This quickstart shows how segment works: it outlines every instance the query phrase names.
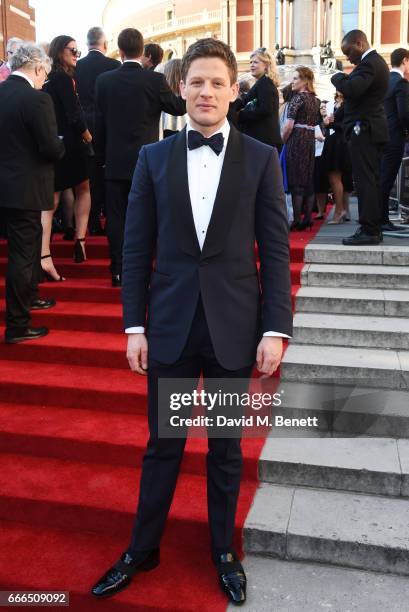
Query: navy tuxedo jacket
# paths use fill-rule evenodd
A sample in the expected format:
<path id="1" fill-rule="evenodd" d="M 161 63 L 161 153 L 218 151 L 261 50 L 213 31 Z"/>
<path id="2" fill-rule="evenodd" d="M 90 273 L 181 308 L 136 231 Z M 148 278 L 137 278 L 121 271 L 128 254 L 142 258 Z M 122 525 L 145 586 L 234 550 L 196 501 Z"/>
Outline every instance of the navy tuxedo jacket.
<path id="1" fill-rule="evenodd" d="M 202 252 L 198 244 L 190 201 L 187 170 L 186 129 L 158 143 L 144 146 L 141 150 L 130 191 L 125 230 L 122 293 L 125 327 L 146 326 L 150 357 L 165 364 L 172 364 L 180 357 L 189 333 L 199 296 L 201 296 L 216 356 L 222 366 L 231 371 L 254 363 L 257 344 L 264 331 L 272 331 L 292 335 L 291 290 L 289 260 L 288 227 L 281 171 L 276 150 L 241 133 L 231 125 L 221 176 L 210 222 Z M 258 275 L 254 245 L 257 240 L 261 265 Z"/>
<path id="2" fill-rule="evenodd" d="M 403 145 L 407 134 L 409 130 L 409 82 L 397 72 L 391 72 L 388 91 L 384 101 L 385 111 L 388 123 L 390 139 L 395 144 Z"/>

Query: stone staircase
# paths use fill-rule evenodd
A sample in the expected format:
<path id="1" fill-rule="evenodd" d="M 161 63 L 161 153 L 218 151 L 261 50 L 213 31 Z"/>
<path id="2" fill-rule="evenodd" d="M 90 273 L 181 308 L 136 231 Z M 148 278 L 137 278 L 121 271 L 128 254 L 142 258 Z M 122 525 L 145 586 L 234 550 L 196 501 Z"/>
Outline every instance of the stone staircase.
<path id="1" fill-rule="evenodd" d="M 341 612 L 345 610 L 386 610 L 385 601 L 377 606 L 368 594 L 368 608 L 345 596 L 340 585 L 365 584 L 371 589 L 379 588 L 380 581 L 389 594 L 388 610 L 409 611 L 409 477 L 409 246 L 364 247 L 349 249 L 334 245 L 312 243 L 306 248 L 301 290 L 297 294 L 294 333 L 281 367 L 281 390 L 284 404 L 275 410 L 287 418 L 317 417 L 317 427 L 273 428 L 261 455 L 259 465 L 260 486 L 245 525 L 244 538 L 248 563 L 256 582 L 252 609 L 269 609 L 266 603 L 273 594 L 257 577 L 271 570 L 271 582 L 278 571 L 289 596 L 278 603 L 274 598 L 274 611 L 318 610 L 324 607 Z M 277 564 L 279 559 L 302 586 L 303 597 L 298 600 Z M 331 585 L 326 584 L 312 596 L 307 586 L 317 572 L 332 578 Z"/>

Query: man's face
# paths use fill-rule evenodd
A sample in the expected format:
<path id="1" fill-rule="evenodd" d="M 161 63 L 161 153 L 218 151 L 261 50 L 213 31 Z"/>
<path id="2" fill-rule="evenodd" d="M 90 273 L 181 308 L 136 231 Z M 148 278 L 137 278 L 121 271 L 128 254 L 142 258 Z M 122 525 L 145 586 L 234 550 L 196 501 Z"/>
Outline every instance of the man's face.
<path id="1" fill-rule="evenodd" d="M 35 89 L 41 90 L 44 84 L 44 83 L 48 76 L 46 67 L 42 64 L 40 64 L 35 66 L 34 71 L 32 75 L 32 79 L 34 84 Z"/>
<path id="2" fill-rule="evenodd" d="M 10 46 L 10 49 L 7 50 L 7 61 L 10 62 L 15 52 L 17 47 L 17 43 L 15 43 Z"/>
<path id="3" fill-rule="evenodd" d="M 362 55 L 364 51 L 363 45 L 361 41 L 352 44 L 347 42 L 343 43 L 341 48 L 343 53 L 347 58 L 351 64 L 356 65 L 360 63 Z"/>
<path id="4" fill-rule="evenodd" d="M 404 76 L 408 81 L 409 79 L 409 58 L 404 58 L 404 59 L 400 68 L 403 72 Z"/>
<path id="5" fill-rule="evenodd" d="M 229 109 L 229 104 L 237 98 L 238 92 L 238 82 L 231 84 L 229 71 L 226 64 L 221 58 L 215 57 L 196 58 L 190 65 L 185 82 L 181 80 L 181 95 L 186 101 L 187 112 L 192 121 L 204 128 L 213 126 L 217 127 L 223 123 Z"/>

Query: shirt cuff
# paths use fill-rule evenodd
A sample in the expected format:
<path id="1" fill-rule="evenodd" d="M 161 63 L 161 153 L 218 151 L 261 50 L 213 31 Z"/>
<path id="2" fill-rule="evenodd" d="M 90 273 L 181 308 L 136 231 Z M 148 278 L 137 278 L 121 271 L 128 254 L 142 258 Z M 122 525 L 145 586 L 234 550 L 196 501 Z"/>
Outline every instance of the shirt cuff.
<path id="1" fill-rule="evenodd" d="M 286 334 L 281 333 L 272 331 L 268 331 L 263 334 L 263 336 L 272 337 L 291 338 L 291 336 L 289 336 Z"/>
<path id="2" fill-rule="evenodd" d="M 125 329 L 125 333 L 127 334 L 131 334 L 135 333 L 140 334 L 144 334 L 145 332 L 145 328 L 142 326 L 137 326 L 133 327 L 130 327 Z"/>

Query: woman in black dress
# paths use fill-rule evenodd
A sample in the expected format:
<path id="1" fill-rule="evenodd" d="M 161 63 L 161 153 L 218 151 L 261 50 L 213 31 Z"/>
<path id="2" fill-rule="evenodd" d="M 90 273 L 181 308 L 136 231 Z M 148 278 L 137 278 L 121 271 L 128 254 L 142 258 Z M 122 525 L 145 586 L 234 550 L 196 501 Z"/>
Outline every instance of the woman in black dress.
<path id="1" fill-rule="evenodd" d="M 288 186 L 292 196 L 294 219 L 291 229 L 296 229 L 300 231 L 312 226 L 312 211 L 315 199 L 314 190 L 315 140 L 315 126 L 320 123 L 319 102 L 315 95 L 314 86 L 314 74 L 310 68 L 301 66 L 295 71 L 292 82 L 292 89 L 294 94 L 288 106 L 286 122 L 283 129 L 283 140 L 286 144 L 286 163 Z M 304 217 L 301 221 L 301 212 L 304 204 Z"/>
<path id="2" fill-rule="evenodd" d="M 87 166 L 87 145 L 93 140 L 86 124 L 84 114 L 80 105 L 73 76 L 79 53 L 76 42 L 72 37 L 62 35 L 54 38 L 50 45 L 49 54 L 53 62 L 52 69 L 43 89 L 52 97 L 56 114 L 59 135 L 63 140 L 65 147 L 65 156 L 55 165 L 55 181 L 54 210 L 42 212 L 43 237 L 42 246 L 42 267 L 49 280 L 62 280 L 55 268 L 50 252 L 50 239 L 53 214 L 59 203 L 61 192 L 69 188 L 73 188 L 75 193 L 74 212 L 76 224 L 76 239 L 74 247 L 74 260 L 78 263 L 85 261 L 85 239 L 91 202 Z"/>
<path id="3" fill-rule="evenodd" d="M 250 71 L 256 81 L 247 94 L 242 97 L 239 105 L 235 107 L 238 112 L 238 127 L 244 133 L 260 141 L 280 149 L 282 143 L 279 124 L 279 96 L 277 88 L 278 78 L 275 68 L 275 60 L 265 48 L 258 48 L 250 55 Z"/>
<path id="4" fill-rule="evenodd" d="M 327 224 L 339 224 L 350 220 L 349 205 L 349 199 L 350 193 L 353 189 L 352 168 L 348 146 L 344 136 L 343 125 L 344 114 L 343 97 L 340 92 L 336 92 L 335 99 L 334 111 L 333 115 L 327 116 L 324 121 L 328 128 L 329 133 L 325 141 L 323 153 L 323 165 L 328 176 L 335 203 L 335 208 L 333 218 Z"/>

